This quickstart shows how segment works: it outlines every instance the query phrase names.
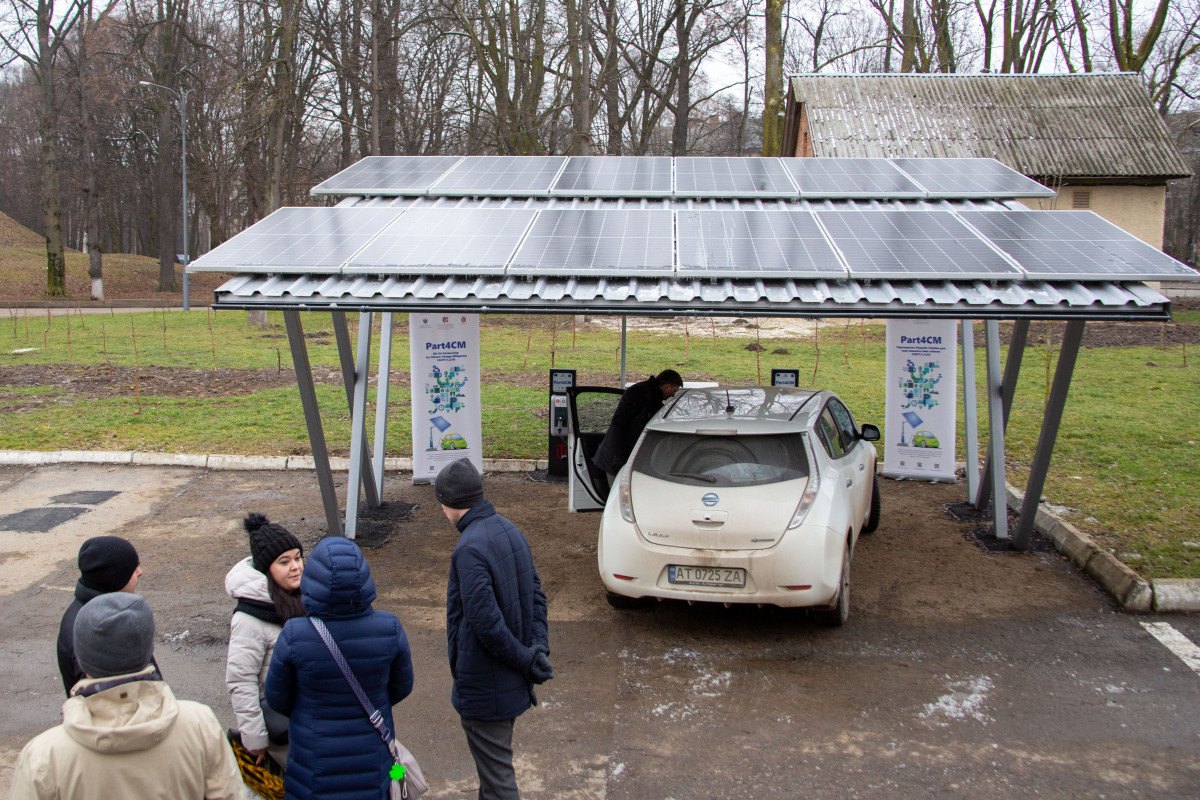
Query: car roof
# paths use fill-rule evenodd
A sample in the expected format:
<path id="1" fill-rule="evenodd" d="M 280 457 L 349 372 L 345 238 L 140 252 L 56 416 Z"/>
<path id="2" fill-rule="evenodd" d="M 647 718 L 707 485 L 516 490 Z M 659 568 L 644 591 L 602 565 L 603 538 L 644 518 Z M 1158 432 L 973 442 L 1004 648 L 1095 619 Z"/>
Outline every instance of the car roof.
<path id="1" fill-rule="evenodd" d="M 809 416 L 821 407 L 821 399 L 813 397 L 824 393 L 811 388 L 744 386 L 740 387 L 714 387 L 681 389 L 649 425 L 655 429 L 683 431 L 704 427 L 718 428 L 735 427 L 738 422 L 754 421 L 760 430 L 759 423 L 772 428 L 785 425 L 792 429 L 796 424 L 807 426 Z"/>

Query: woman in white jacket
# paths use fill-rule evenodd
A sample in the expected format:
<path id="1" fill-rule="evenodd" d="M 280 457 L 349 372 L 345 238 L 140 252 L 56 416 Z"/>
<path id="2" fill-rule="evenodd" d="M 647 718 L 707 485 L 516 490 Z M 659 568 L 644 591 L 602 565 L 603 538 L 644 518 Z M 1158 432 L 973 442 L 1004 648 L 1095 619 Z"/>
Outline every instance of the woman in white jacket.
<path id="1" fill-rule="evenodd" d="M 262 762 L 270 747 L 277 761 L 286 763 L 287 719 L 269 709 L 262 701 L 263 689 L 276 640 L 284 623 L 289 619 L 305 615 L 299 592 L 303 566 L 303 549 L 299 540 L 282 526 L 269 522 L 265 516 L 252 512 L 243 522 L 249 537 L 251 556 L 235 564 L 225 578 L 226 591 L 237 603 L 231 622 L 226 672 L 226 681 L 243 746 Z"/>

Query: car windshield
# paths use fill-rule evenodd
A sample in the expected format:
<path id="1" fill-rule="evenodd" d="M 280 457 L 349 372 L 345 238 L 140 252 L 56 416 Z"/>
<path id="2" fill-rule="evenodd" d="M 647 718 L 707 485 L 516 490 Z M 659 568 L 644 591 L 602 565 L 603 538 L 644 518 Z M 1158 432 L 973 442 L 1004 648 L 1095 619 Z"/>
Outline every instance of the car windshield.
<path id="1" fill-rule="evenodd" d="M 634 458 L 633 471 L 675 483 L 700 486 L 755 486 L 799 479 L 808 476 L 808 465 L 802 434 L 748 435 L 722 435 L 674 433 L 648 431 Z"/>

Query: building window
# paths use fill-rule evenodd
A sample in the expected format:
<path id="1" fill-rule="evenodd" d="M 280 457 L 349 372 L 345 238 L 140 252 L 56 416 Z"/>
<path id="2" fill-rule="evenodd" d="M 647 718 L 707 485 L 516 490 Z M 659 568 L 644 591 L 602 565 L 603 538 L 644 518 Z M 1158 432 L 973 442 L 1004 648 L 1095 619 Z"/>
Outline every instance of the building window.
<path id="1" fill-rule="evenodd" d="M 1073 192 L 1072 209 L 1089 209 L 1091 206 L 1091 190 L 1077 190 Z"/>

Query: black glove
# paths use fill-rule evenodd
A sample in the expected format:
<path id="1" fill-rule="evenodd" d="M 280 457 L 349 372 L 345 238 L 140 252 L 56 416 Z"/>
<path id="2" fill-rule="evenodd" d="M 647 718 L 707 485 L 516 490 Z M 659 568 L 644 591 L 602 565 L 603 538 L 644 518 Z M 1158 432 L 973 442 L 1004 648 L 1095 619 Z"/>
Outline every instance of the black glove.
<path id="1" fill-rule="evenodd" d="M 535 684 L 542 684 L 554 677 L 552 666 L 548 657 L 542 649 L 538 647 L 535 651 L 534 657 L 530 664 L 528 671 L 528 677 Z"/>

